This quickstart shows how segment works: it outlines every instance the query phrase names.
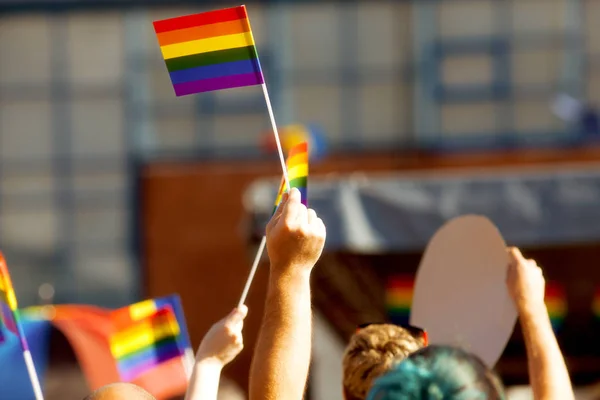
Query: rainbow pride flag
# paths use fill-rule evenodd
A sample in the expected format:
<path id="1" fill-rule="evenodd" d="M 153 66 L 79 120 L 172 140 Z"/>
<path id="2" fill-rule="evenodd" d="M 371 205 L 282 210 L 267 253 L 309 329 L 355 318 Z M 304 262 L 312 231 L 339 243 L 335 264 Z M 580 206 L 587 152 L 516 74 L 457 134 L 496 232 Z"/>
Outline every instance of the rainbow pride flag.
<path id="1" fill-rule="evenodd" d="M 307 142 L 309 151 L 309 160 L 318 160 L 327 154 L 327 144 L 326 137 L 321 127 L 313 123 L 308 124 L 293 124 L 284 126 L 279 128 L 279 133 L 283 150 L 287 152 L 295 146 L 303 142 Z M 273 152 L 277 152 L 277 147 L 273 130 L 263 133 L 263 144 L 266 151 Z"/>
<path id="2" fill-rule="evenodd" d="M 125 381 L 130 381 L 165 362 L 184 355 L 184 349 L 180 348 L 177 339 L 180 333 L 180 329 L 174 311 L 169 308 L 163 308 L 152 315 L 139 320 L 124 329 L 116 331 L 110 338 L 110 344 L 111 352 L 116 361 L 120 376 Z"/>
<path id="3" fill-rule="evenodd" d="M 6 327 L 11 332 L 20 337 L 18 325 L 20 316 L 15 293 L 5 260 L 2 254 L 0 252 L 0 337 L 0 341 L 4 341 L 4 337 L 2 336 L 2 326 Z M 22 340 L 22 345 L 24 345 L 24 350 L 28 349 L 27 342 Z"/>
<path id="4" fill-rule="evenodd" d="M 174 311 L 179 326 L 180 332 L 178 339 L 180 346 L 187 349 L 191 349 L 191 343 L 187 327 L 185 316 L 179 295 L 174 294 L 169 296 L 146 300 L 121 308 L 112 312 L 111 317 L 113 324 L 117 330 L 125 329 L 129 326 L 137 321 L 150 317 L 155 314 L 161 309 L 168 308 Z"/>
<path id="5" fill-rule="evenodd" d="M 414 283 L 414 278 L 411 276 L 403 275 L 401 276 L 394 276 L 388 279 L 386 286 L 386 300 L 385 300 L 388 317 L 392 323 L 401 325 L 409 323 L 410 311 L 412 303 Z"/>
<path id="6" fill-rule="evenodd" d="M 600 321 L 600 287 L 595 290 L 594 296 L 592 302 L 592 312 L 594 316 L 595 320 Z"/>
<path id="7" fill-rule="evenodd" d="M 298 188 L 301 193 L 301 202 L 306 206 L 308 205 L 307 196 L 308 166 L 308 162 L 309 158 L 308 153 L 308 145 L 305 141 L 296 145 L 289 150 L 288 156 L 286 162 L 286 166 L 288 173 L 288 178 L 290 182 L 290 187 L 294 188 Z M 283 195 L 286 191 L 286 185 L 284 179 L 282 178 L 280 186 L 274 205 L 273 214 L 275 212 L 281 201 Z"/>
<path id="8" fill-rule="evenodd" d="M 264 80 L 246 8 L 241 6 L 157 21 L 153 23 L 163 57 L 165 61 L 176 95 L 179 96 L 238 87 L 250 86 L 263 84 Z"/>
<path id="9" fill-rule="evenodd" d="M 566 294 L 564 288 L 560 283 L 554 282 L 547 282 L 545 292 L 545 302 L 551 322 L 552 326 L 555 331 L 559 330 L 562 325 L 567 314 L 567 303 Z"/>

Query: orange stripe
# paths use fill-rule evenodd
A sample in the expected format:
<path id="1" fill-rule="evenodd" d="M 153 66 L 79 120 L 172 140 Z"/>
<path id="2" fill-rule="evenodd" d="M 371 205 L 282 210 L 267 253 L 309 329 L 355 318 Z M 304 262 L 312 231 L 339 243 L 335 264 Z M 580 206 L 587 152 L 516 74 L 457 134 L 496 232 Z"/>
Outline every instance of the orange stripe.
<path id="1" fill-rule="evenodd" d="M 290 157 L 287 160 L 287 167 L 290 168 L 302 164 L 308 164 L 309 159 L 308 157 L 308 153 L 304 152 L 303 152 Z"/>
<path id="2" fill-rule="evenodd" d="M 165 32 L 157 34 L 158 39 L 160 46 L 181 43 L 196 40 L 241 33 L 248 32 L 250 31 L 250 26 L 247 18 L 238 20 L 199 26 L 172 31 Z"/>
<path id="3" fill-rule="evenodd" d="M 308 146 L 307 142 L 303 142 L 298 144 L 291 149 L 290 150 L 288 154 L 288 158 L 292 158 L 294 156 L 298 154 L 304 153 L 308 153 Z"/>

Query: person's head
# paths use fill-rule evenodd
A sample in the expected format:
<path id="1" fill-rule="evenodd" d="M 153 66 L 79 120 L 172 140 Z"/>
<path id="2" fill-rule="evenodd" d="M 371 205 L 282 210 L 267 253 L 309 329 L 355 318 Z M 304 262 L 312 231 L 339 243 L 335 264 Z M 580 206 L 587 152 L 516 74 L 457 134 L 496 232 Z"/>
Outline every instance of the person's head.
<path id="1" fill-rule="evenodd" d="M 503 387 L 498 377 L 477 357 L 460 349 L 444 346 L 430 346 L 414 353 L 374 383 L 366 400 L 504 400 L 505 396 Z"/>
<path id="2" fill-rule="evenodd" d="M 409 330 L 396 325 L 386 324 L 373 324 L 359 330 L 352 336 L 343 356 L 343 387 L 345 400 L 364 400 L 374 380 L 387 372 L 410 354 L 426 345 L 424 337 L 416 335 Z"/>
<path id="3" fill-rule="evenodd" d="M 104 386 L 98 389 L 86 397 L 84 400 L 156 400 L 152 395 L 140 387 L 129 383 L 116 383 Z"/>

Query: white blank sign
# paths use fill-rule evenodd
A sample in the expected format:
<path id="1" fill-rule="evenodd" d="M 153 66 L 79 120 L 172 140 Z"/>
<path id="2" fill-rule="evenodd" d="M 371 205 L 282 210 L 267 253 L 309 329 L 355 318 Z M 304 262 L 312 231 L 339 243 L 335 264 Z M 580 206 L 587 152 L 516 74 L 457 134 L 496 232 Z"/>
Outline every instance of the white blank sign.
<path id="1" fill-rule="evenodd" d="M 483 216 L 467 215 L 453 219 L 438 230 L 429 243 L 424 254 L 416 276 L 410 321 L 412 325 L 422 327 L 427 331 L 430 344 L 438 344 L 458 346 L 477 355 L 490 367 L 494 366 L 503 352 L 512 334 L 517 318 L 517 312 L 510 297 L 505 283 L 508 261 L 505 242 L 495 225 Z"/>

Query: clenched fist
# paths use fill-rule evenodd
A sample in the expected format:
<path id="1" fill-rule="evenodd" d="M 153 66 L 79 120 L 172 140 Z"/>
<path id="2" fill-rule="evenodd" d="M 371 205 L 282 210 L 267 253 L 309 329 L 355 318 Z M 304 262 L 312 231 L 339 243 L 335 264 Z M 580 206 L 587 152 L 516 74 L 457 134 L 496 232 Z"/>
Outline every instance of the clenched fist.
<path id="1" fill-rule="evenodd" d="M 326 230 L 322 220 L 318 218 L 314 210 L 306 208 L 301 202 L 301 195 L 299 190 L 292 188 L 290 192 L 283 195 L 281 203 L 267 226 L 267 249 L 271 263 L 271 271 L 277 273 L 300 272 L 310 272 L 322 253 L 326 237 Z"/>

